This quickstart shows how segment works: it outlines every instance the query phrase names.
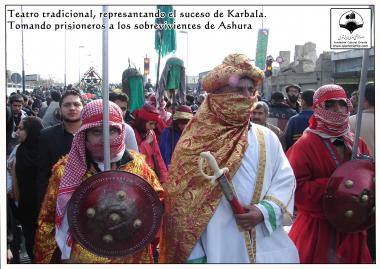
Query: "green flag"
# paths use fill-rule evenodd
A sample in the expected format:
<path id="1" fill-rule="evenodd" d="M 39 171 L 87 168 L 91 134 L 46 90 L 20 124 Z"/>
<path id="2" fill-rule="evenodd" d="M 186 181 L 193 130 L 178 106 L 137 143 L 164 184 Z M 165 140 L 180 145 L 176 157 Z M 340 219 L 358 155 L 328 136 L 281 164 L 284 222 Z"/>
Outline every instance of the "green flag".
<path id="1" fill-rule="evenodd" d="M 264 70 L 267 50 L 268 41 L 269 29 L 259 29 L 258 34 L 256 50 L 256 54 L 255 65 L 261 69 Z"/>
<path id="2" fill-rule="evenodd" d="M 155 31 L 155 48 L 158 54 L 160 51 L 160 40 L 161 42 L 161 56 L 163 57 L 169 53 L 176 50 L 176 33 L 173 27 L 175 22 L 173 14 L 174 10 L 172 6 L 160 5 L 156 7 L 160 12 L 165 14 L 165 16 L 161 18 L 156 18 L 155 23 L 161 27 Z"/>

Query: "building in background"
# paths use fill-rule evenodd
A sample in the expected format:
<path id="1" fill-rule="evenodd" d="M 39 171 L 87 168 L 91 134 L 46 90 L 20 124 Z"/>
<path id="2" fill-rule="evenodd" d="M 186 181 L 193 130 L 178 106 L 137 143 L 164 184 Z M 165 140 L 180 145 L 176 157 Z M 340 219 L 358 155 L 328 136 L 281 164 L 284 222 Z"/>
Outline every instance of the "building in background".
<path id="1" fill-rule="evenodd" d="M 269 98 L 273 92 L 281 92 L 285 93 L 285 87 L 290 84 L 295 83 L 301 86 L 302 89 L 316 89 L 323 85 L 332 83 L 340 85 L 346 90 L 348 96 L 359 87 L 363 50 L 350 50 L 339 52 L 328 51 L 321 53 L 317 58 L 315 43 L 308 42 L 303 45 L 295 45 L 294 61 L 290 63 L 290 51 L 280 51 L 279 54 L 284 61 L 277 67 L 273 67 L 273 74 L 264 84 L 263 94 L 265 98 Z M 372 48 L 369 53 L 369 58 L 368 81 L 374 81 L 374 49 Z"/>

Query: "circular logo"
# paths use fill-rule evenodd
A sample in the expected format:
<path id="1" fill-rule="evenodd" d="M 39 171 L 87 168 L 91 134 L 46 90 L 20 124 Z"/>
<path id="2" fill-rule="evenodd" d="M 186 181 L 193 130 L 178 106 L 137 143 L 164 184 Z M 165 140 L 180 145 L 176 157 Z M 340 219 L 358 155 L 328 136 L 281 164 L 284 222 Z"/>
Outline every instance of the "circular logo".
<path id="1" fill-rule="evenodd" d="M 363 26 L 363 19 L 361 16 L 361 15 L 354 11 L 350 10 L 350 11 L 344 13 L 340 18 L 339 23 L 341 28 L 345 28 L 346 29 L 352 34 L 352 32 L 359 28 L 362 28 Z"/>

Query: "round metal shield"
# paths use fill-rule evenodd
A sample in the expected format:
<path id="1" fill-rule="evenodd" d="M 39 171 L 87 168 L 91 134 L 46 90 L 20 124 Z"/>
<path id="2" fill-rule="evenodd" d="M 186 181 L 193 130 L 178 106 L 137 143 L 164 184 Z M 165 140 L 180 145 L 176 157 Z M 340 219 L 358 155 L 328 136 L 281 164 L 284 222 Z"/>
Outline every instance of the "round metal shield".
<path id="1" fill-rule="evenodd" d="M 76 189 L 71 198 L 68 209 L 68 220 L 71 232 L 75 240 L 85 248 L 97 255 L 108 257 L 114 257 L 130 255 L 142 249 L 153 240 L 160 226 L 163 209 L 157 193 L 155 191 L 152 186 L 142 178 L 135 174 L 122 171 L 105 171 L 92 176 L 86 180 Z"/>
<path id="2" fill-rule="evenodd" d="M 323 207 L 324 213 L 327 219 L 338 231 L 345 232 L 356 232 L 368 228 L 374 224 L 375 208 L 375 170 L 374 163 L 369 160 L 351 160 L 338 167 L 330 177 L 323 199 Z"/>

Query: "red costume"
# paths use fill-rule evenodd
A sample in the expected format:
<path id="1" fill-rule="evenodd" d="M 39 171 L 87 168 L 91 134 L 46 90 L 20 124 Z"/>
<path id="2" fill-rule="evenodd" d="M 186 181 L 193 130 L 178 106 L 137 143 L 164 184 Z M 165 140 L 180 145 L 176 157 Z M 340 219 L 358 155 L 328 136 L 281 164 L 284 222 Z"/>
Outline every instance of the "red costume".
<path id="1" fill-rule="evenodd" d="M 76 263 L 153 263 L 152 251 L 148 245 L 142 250 L 130 255 L 119 257 L 106 257 L 100 256 L 88 250 L 73 238 L 67 218 L 67 208 L 74 192 L 81 184 L 91 176 L 99 172 L 99 163 L 103 162 L 103 144 L 94 143 L 86 139 L 86 133 L 90 128 L 103 126 L 103 105 L 102 100 L 93 100 L 83 110 L 81 115 L 82 125 L 76 134 L 69 154 L 61 158 L 53 168 L 46 195 L 40 212 L 34 250 L 36 263 L 55 263 L 61 261 Z M 163 190 L 157 178 L 145 162 L 142 155 L 133 152 L 129 153 L 133 159 L 122 164 L 119 156 L 125 152 L 125 126 L 123 122 L 122 111 L 115 103 L 109 102 L 109 125 L 115 128 L 119 131 L 117 136 L 110 140 L 110 157 L 114 165 L 113 170 L 120 170 L 136 174 L 142 177 L 154 188 L 161 198 L 163 198 Z M 120 160 L 120 165 L 115 163 Z"/>
<path id="2" fill-rule="evenodd" d="M 155 121 L 158 126 L 162 121 L 159 117 L 158 111 L 151 105 L 146 104 L 141 108 L 134 112 L 135 120 L 131 125 L 134 130 L 136 139 L 140 152 L 146 156 L 146 161 L 151 168 L 155 171 L 161 183 L 166 182 L 167 176 L 167 171 L 166 166 L 161 154 L 155 132 L 152 132 L 152 142 L 148 143 L 147 139 L 148 132 L 151 130 L 146 130 L 145 124 L 149 121 Z"/>
<path id="3" fill-rule="evenodd" d="M 324 103 L 327 100 L 345 99 L 348 107 L 347 115 L 352 107 L 350 101 L 345 96 L 344 90 L 340 86 L 334 85 L 325 85 L 316 91 L 314 98 L 314 107 L 319 109 L 310 121 L 310 126 L 297 142 L 287 152 L 287 156 L 296 176 L 297 184 L 295 195 L 295 206 L 298 211 L 297 216 L 291 229 L 289 235 L 294 242 L 298 250 L 301 263 L 371 263 L 371 259 L 367 244 L 367 235 L 365 230 L 354 233 L 345 233 L 339 232 L 327 221 L 322 210 L 322 200 L 329 178 L 338 166 L 332 156 L 336 156 L 338 163 L 344 163 L 350 159 L 352 147 L 353 135 L 346 127 L 346 121 L 331 121 L 332 116 L 340 116 L 332 113 L 344 115 L 345 114 L 328 111 L 326 117 Z M 346 149 L 344 159 L 340 158 L 332 141 L 336 136 L 344 140 Z M 368 149 L 365 143 L 360 138 L 358 153 L 368 154 Z M 328 124 L 335 124 L 334 128 L 327 128 Z M 334 154 L 332 155 L 330 149 Z"/>

